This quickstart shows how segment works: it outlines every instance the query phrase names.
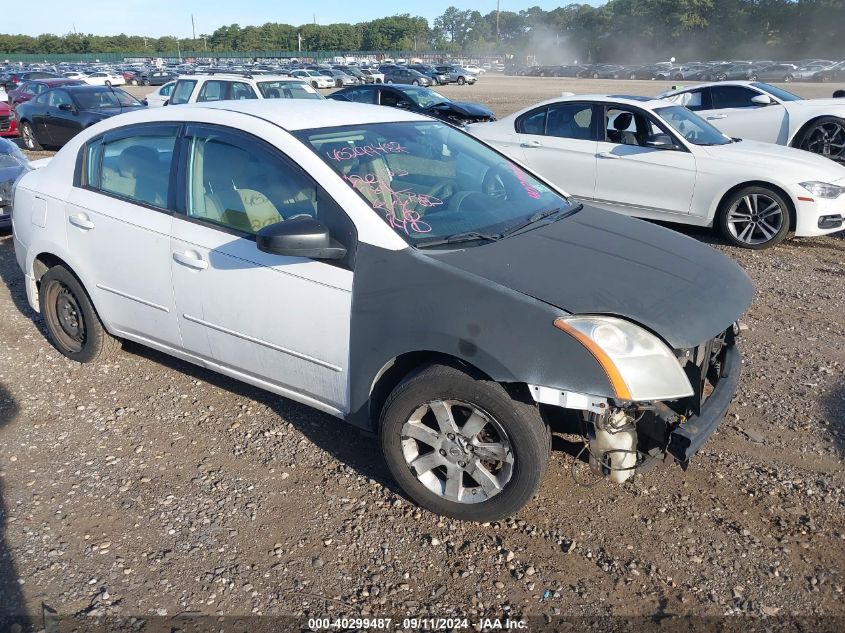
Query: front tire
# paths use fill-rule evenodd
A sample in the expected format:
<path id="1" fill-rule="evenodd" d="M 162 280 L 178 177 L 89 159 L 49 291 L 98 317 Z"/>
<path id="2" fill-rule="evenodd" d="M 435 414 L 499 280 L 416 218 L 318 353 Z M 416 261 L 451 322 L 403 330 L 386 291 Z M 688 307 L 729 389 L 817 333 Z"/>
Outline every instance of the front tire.
<path id="1" fill-rule="evenodd" d="M 21 134 L 24 144 L 29 151 L 41 151 L 43 148 L 36 138 L 34 130 L 29 122 L 24 121 L 21 125 Z"/>
<path id="2" fill-rule="evenodd" d="M 108 80 L 106 80 L 104 85 L 108 87 L 110 87 L 112 86 L 112 82 Z"/>
<path id="3" fill-rule="evenodd" d="M 112 336 L 106 331 L 95 310 L 85 290 L 75 276 L 63 266 L 58 265 L 49 269 L 40 280 L 39 291 L 39 303 L 46 323 L 51 344 L 61 353 L 72 360 L 82 363 L 109 360 L 120 350 L 120 341 Z"/>
<path id="4" fill-rule="evenodd" d="M 762 250 L 775 246 L 784 240 L 790 228 L 790 216 L 789 205 L 779 193 L 766 187 L 758 186 L 749 186 L 736 192 L 724 201 L 720 209 L 719 222 L 722 234 L 732 245 L 753 250 Z"/>
<path id="5" fill-rule="evenodd" d="M 536 406 L 513 399 L 503 386 L 495 382 L 478 378 L 463 370 L 451 366 L 433 365 L 421 370 L 398 385 L 387 400 L 381 415 L 380 438 L 383 454 L 393 476 L 408 496 L 418 504 L 438 514 L 471 521 L 493 521 L 512 514 L 525 505 L 537 491 L 549 463 L 551 435 Z"/>
<path id="6" fill-rule="evenodd" d="M 832 116 L 824 116 L 814 121 L 802 134 L 800 138 L 794 145 L 799 148 L 824 156 L 839 162 L 845 162 L 845 119 Z"/>

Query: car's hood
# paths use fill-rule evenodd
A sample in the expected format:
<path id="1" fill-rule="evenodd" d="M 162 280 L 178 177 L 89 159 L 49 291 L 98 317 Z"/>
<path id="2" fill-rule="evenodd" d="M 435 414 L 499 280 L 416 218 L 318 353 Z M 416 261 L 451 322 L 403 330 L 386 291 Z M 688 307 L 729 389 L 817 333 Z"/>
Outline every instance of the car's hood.
<path id="1" fill-rule="evenodd" d="M 703 147 L 707 154 L 721 161 L 733 161 L 744 166 L 753 165 L 761 165 L 768 169 L 784 175 L 788 173 L 796 183 L 810 177 L 814 180 L 836 180 L 845 177 L 845 168 L 825 157 L 803 150 L 751 140 L 743 140 L 736 143 Z"/>
<path id="2" fill-rule="evenodd" d="M 845 101 L 841 98 L 819 98 L 815 99 L 803 99 L 795 101 L 786 102 L 789 106 L 808 107 L 822 107 L 827 108 L 834 107 L 840 109 L 840 112 L 845 112 Z"/>
<path id="3" fill-rule="evenodd" d="M 441 112 L 450 111 L 462 116 L 473 119 L 488 119 L 494 116 L 491 110 L 480 104 L 468 102 L 461 102 L 451 101 L 438 104 L 428 109 Z"/>
<path id="4" fill-rule="evenodd" d="M 104 118 L 114 116 L 122 113 L 138 111 L 142 107 L 134 106 L 115 106 L 113 107 L 108 107 L 92 109 L 80 110 L 83 112 Z"/>
<path id="5" fill-rule="evenodd" d="M 701 344 L 725 330 L 745 312 L 753 298 L 754 286 L 740 267 L 716 249 L 668 229 L 606 211 L 586 207 L 573 215 L 488 245 L 432 254 L 446 263 L 557 307 L 570 313 L 616 315 L 638 323 L 655 332 L 677 350 Z"/>

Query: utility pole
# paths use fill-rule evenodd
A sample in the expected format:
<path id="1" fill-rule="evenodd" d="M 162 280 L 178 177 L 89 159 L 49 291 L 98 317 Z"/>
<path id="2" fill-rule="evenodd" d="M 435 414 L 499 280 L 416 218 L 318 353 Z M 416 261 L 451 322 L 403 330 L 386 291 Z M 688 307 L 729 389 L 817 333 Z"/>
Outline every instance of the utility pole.
<path id="1" fill-rule="evenodd" d="M 497 0 L 496 19 L 496 41 L 498 45 L 500 37 L 500 24 L 499 20 L 500 14 L 500 0 Z"/>

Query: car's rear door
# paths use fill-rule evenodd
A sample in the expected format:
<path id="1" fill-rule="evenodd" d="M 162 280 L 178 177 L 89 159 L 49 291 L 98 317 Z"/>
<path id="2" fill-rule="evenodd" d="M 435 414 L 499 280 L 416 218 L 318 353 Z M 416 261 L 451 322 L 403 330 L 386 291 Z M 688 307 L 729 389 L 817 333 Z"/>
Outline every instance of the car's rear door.
<path id="1" fill-rule="evenodd" d="M 596 178 L 597 148 L 596 132 L 597 128 L 597 107 L 588 102 L 565 102 L 541 107 L 520 117 L 515 123 L 522 159 L 525 164 L 533 170 L 567 192 L 583 200 L 593 199 Z"/>
<path id="2" fill-rule="evenodd" d="M 175 124 L 142 124 L 119 129 L 93 139 L 85 146 L 73 189 L 66 205 L 66 227 L 69 251 L 74 255 L 75 268 L 85 285 L 100 316 L 113 333 L 138 339 L 156 347 L 178 352 L 181 344 L 172 291 L 170 263 L 170 241 L 171 211 L 174 205 L 175 170 L 171 169 L 179 127 Z"/>
<path id="3" fill-rule="evenodd" d="M 179 196 L 184 205 L 173 221 L 171 252 L 172 277 L 183 343 L 190 352 L 208 358 L 208 363 L 236 377 L 333 412 L 346 409 L 352 278 L 349 262 L 327 262 L 268 254 L 257 249 L 255 234 L 261 227 L 302 215 L 314 216 L 335 229 L 335 234 L 354 235 L 354 226 L 314 181 L 291 160 L 257 138 L 238 130 L 218 126 L 188 125 L 183 143 L 184 192 Z"/>

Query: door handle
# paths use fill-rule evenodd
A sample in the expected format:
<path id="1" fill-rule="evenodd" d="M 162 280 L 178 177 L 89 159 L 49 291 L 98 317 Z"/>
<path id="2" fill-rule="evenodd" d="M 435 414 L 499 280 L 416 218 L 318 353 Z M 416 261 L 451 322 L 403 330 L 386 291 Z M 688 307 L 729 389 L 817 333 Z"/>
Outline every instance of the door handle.
<path id="1" fill-rule="evenodd" d="M 727 118 L 728 115 L 724 114 L 713 114 L 715 115 L 705 116 L 706 120 L 716 120 L 723 119 Z"/>
<path id="2" fill-rule="evenodd" d="M 527 148 L 539 148 L 544 146 L 538 141 L 534 140 L 533 140 L 531 141 L 524 142 L 520 144 L 520 147 Z"/>
<path id="3" fill-rule="evenodd" d="M 195 251 L 187 251 L 185 252 L 173 252 L 172 256 L 175 261 L 187 267 L 197 270 L 203 270 L 208 268 L 208 262 L 204 261 Z"/>
<path id="4" fill-rule="evenodd" d="M 84 230 L 90 230 L 94 228 L 94 224 L 88 217 L 84 215 L 70 216 L 68 219 L 69 223 L 75 226 Z"/>
<path id="5" fill-rule="evenodd" d="M 621 157 L 618 155 L 614 154 L 611 152 L 601 152 L 596 155 L 601 158 L 614 159 L 618 159 Z"/>

